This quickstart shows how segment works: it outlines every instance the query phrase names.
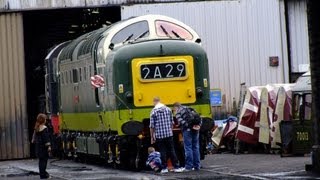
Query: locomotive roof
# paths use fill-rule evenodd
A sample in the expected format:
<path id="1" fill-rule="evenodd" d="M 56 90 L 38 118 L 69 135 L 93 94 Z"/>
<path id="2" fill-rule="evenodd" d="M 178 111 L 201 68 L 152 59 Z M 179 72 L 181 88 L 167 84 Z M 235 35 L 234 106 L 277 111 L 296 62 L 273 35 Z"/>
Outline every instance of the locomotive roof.
<path id="1" fill-rule="evenodd" d="M 160 46 L 158 40 L 157 41 L 153 40 L 144 40 L 133 43 L 128 44 L 127 46 L 119 47 L 115 48 L 113 52 L 115 57 L 116 58 L 118 62 L 123 61 L 127 61 L 128 59 L 132 59 L 136 57 L 150 57 L 155 55 L 155 52 L 159 52 L 161 55 L 161 51 L 167 55 L 184 55 L 189 54 L 199 58 L 199 60 L 204 59 L 204 56 L 206 56 L 206 53 L 202 47 L 198 45 L 198 44 L 186 41 L 174 39 L 161 39 Z M 145 51 L 146 43 L 148 47 L 148 51 Z M 180 47 L 179 48 L 178 52 L 176 47 Z"/>
<path id="2" fill-rule="evenodd" d="M 175 19 L 166 16 L 158 15 L 143 15 L 145 16 L 132 17 L 115 23 L 109 26 L 100 28 L 98 29 L 82 35 L 79 37 L 73 40 L 62 50 L 60 55 L 59 58 L 61 60 L 69 60 L 67 59 L 73 60 L 73 56 L 75 51 L 77 57 L 91 52 L 94 45 L 101 39 L 108 36 L 108 34 L 111 34 L 111 36 L 115 34 L 127 26 L 128 26 L 135 23 L 143 21 L 153 21 L 158 20 L 170 22 L 174 23 L 184 28 L 191 33 L 193 37 L 190 41 L 194 41 L 199 38 L 198 34 L 191 28 L 183 23 Z M 177 37 L 169 37 L 169 36 L 165 38 L 179 38 Z M 150 39 L 151 39 L 155 37 L 150 37 Z"/>

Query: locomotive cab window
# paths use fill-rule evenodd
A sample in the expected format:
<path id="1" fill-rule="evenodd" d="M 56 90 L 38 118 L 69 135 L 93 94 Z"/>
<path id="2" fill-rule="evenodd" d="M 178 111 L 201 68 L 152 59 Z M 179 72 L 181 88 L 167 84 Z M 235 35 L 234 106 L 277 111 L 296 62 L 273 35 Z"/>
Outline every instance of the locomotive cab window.
<path id="1" fill-rule="evenodd" d="M 302 110 L 301 106 L 302 108 L 302 96 L 299 94 L 295 94 L 293 98 L 293 117 L 295 120 L 299 120 L 301 111 Z"/>
<path id="2" fill-rule="evenodd" d="M 306 94 L 304 98 L 304 119 L 307 120 L 311 120 L 311 116 L 312 114 L 311 110 L 312 106 L 311 103 L 312 105 L 312 95 L 310 94 Z"/>
<path id="3" fill-rule="evenodd" d="M 146 21 L 142 21 L 135 23 L 125 27 L 117 33 L 114 36 L 111 41 L 114 44 L 122 43 L 127 41 L 145 37 L 149 36 L 149 29 L 148 22 Z"/>
<path id="4" fill-rule="evenodd" d="M 312 98 L 311 94 L 295 94 L 293 97 L 293 119 L 296 120 L 311 120 L 311 116 L 312 112 L 311 113 L 312 102 Z"/>
<path id="5" fill-rule="evenodd" d="M 193 35 L 186 29 L 178 25 L 167 21 L 157 20 L 156 22 L 155 20 L 156 32 L 159 37 L 162 37 L 179 38 L 191 40 L 193 37 Z"/>

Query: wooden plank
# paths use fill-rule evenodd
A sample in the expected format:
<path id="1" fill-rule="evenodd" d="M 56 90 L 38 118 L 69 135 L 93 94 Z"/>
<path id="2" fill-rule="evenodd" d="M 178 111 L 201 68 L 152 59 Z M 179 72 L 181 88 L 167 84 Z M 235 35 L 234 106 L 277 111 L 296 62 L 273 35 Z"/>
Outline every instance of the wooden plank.
<path id="1" fill-rule="evenodd" d="M 260 115 L 259 132 L 259 142 L 266 144 L 269 144 L 269 128 L 268 111 L 268 92 L 267 88 L 263 88 L 261 94 L 261 99 Z"/>

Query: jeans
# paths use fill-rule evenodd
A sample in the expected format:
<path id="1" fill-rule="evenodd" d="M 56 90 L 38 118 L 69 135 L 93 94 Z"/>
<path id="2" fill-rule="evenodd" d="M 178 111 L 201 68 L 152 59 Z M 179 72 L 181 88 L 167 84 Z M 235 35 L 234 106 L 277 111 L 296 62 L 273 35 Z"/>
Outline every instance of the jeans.
<path id="1" fill-rule="evenodd" d="M 200 160 L 199 141 L 199 131 L 196 131 L 188 129 L 183 131 L 184 148 L 185 152 L 185 168 L 189 170 L 190 170 L 193 168 L 197 170 L 200 169 Z"/>
<path id="2" fill-rule="evenodd" d="M 156 142 L 160 152 L 161 156 L 162 165 L 162 169 L 166 169 L 167 167 L 167 157 L 169 157 L 171 161 L 174 168 L 179 168 L 178 162 L 174 147 L 173 138 L 174 137 L 167 137 L 169 138 L 157 139 L 156 138 Z"/>
<path id="3" fill-rule="evenodd" d="M 40 179 L 45 179 L 49 177 L 49 175 L 46 171 L 47 164 L 48 158 L 39 158 L 39 169 Z"/>

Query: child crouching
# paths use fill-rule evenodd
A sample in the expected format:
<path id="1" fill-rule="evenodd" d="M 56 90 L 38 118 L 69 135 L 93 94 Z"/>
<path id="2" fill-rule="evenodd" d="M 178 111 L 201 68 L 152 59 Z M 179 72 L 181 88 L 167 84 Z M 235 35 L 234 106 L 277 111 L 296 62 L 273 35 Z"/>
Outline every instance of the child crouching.
<path id="1" fill-rule="evenodd" d="M 148 158 L 146 164 L 148 166 L 156 172 L 160 172 L 161 170 L 161 164 L 160 153 L 156 151 L 155 150 L 153 147 L 149 147 L 148 150 L 148 155 L 149 153 Z"/>

